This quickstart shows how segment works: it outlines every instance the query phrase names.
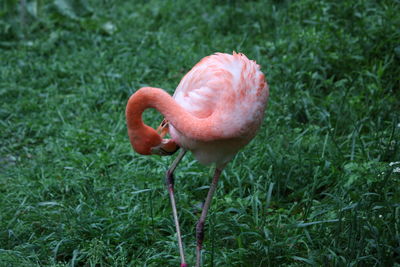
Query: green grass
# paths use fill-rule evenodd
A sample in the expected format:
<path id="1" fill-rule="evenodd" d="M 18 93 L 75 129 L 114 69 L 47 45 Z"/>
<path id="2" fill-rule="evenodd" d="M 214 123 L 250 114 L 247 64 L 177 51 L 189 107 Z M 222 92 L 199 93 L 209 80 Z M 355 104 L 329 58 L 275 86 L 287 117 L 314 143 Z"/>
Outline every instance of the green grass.
<path id="1" fill-rule="evenodd" d="M 133 1 L 85 1 L 81 0 L 27 1 L 27 8 L 19 8 L 15 0 L 6 0 L 0 7 L 0 181 L 0 266 L 179 266 L 179 259 L 171 210 L 163 176 L 172 158 L 139 156 L 132 151 L 126 133 L 124 110 L 127 99 L 137 89 L 145 85 L 166 88 L 171 94 L 185 73 L 203 57 L 216 52 L 242 52 L 262 65 L 270 86 L 270 99 L 264 123 L 257 137 L 227 166 L 216 193 L 206 226 L 204 266 L 400 266 L 400 169 L 400 163 L 390 164 L 400 159 L 400 1 L 303 0 L 295 1 Z M 176 172 L 177 199 L 188 262 L 194 263 L 195 224 L 199 215 L 194 206 L 204 199 L 212 172 L 187 155 Z M 154 111 L 147 111 L 145 121 L 155 127 L 162 117 Z"/>

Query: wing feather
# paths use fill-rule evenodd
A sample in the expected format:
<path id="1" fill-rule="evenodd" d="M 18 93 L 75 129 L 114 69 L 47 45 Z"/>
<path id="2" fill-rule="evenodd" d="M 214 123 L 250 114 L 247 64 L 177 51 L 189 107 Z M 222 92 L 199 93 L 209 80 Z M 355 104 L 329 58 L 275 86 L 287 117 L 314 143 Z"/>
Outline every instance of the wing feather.
<path id="1" fill-rule="evenodd" d="M 232 55 L 218 53 L 204 58 L 189 71 L 181 81 L 174 94 L 175 100 L 185 109 L 197 117 L 202 118 L 206 118 L 218 111 L 219 125 L 214 126 L 221 129 L 221 132 L 228 134 L 234 132 L 248 132 L 248 128 L 258 124 L 262 119 L 264 108 L 268 95 L 268 89 L 265 82 L 264 76 L 259 67 L 255 62 L 248 59 L 242 54 L 233 53 Z M 255 117 L 258 122 L 253 124 Z"/>

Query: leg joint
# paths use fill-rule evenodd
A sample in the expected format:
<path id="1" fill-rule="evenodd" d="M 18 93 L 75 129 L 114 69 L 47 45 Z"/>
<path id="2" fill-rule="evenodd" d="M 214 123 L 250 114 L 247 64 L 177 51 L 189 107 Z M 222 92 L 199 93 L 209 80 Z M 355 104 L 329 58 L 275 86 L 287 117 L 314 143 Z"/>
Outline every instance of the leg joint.
<path id="1" fill-rule="evenodd" d="M 169 169 L 166 173 L 166 179 L 165 177 L 166 186 L 169 188 L 173 188 L 174 186 L 174 178 L 173 174 Z"/>
<path id="2" fill-rule="evenodd" d="M 205 222 L 203 221 L 198 221 L 197 225 L 196 226 L 196 236 L 198 245 L 200 245 L 201 247 L 204 237 L 204 226 Z"/>

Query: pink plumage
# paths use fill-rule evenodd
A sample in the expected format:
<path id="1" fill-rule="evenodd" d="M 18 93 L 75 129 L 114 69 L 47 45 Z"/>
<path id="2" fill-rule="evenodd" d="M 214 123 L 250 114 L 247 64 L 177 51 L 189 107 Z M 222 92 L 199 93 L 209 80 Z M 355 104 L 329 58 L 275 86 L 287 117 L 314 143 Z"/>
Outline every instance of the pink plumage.
<path id="1" fill-rule="evenodd" d="M 207 118 L 212 119 L 214 123 L 212 127 L 221 134 L 217 140 L 207 141 L 201 141 L 187 137 L 184 133 L 175 128 L 173 124 L 170 125 L 170 133 L 173 139 L 182 147 L 191 151 L 196 159 L 203 164 L 215 163 L 219 166 L 223 166 L 236 154 L 238 150 L 249 142 L 255 135 L 262 121 L 266 103 L 269 92 L 264 76 L 256 62 L 248 59 L 245 55 L 236 53 L 230 54 L 217 53 L 203 59 L 190 70 L 181 81 L 176 90 L 173 97 L 179 105 L 194 116 L 201 118 Z"/>

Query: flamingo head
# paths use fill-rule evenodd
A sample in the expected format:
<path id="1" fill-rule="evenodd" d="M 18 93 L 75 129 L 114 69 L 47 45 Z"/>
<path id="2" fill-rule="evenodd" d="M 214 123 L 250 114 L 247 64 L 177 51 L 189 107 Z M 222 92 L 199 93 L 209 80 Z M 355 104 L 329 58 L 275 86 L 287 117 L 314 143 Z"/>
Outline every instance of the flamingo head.
<path id="1" fill-rule="evenodd" d="M 171 155 L 179 149 L 179 147 L 173 140 L 169 139 L 164 139 L 158 134 L 156 130 L 146 125 L 143 125 L 143 128 L 140 129 L 140 131 L 128 129 L 128 133 L 132 147 L 138 153 L 144 155 L 152 155 L 152 154 L 164 156 L 167 155 Z"/>

